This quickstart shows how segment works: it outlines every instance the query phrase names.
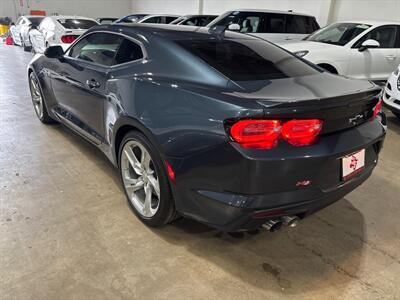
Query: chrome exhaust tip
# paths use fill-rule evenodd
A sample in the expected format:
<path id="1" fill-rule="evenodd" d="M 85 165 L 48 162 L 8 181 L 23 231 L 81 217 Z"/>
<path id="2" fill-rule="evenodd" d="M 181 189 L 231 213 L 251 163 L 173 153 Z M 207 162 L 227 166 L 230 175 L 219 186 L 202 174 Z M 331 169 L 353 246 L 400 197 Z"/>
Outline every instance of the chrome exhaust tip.
<path id="1" fill-rule="evenodd" d="M 298 224 L 299 218 L 296 216 L 285 216 L 280 219 L 282 219 L 283 225 L 290 227 L 292 227 L 292 228 L 297 226 Z"/>
<path id="2" fill-rule="evenodd" d="M 271 232 L 273 232 L 279 230 L 282 226 L 282 221 L 279 219 L 273 219 L 268 221 L 262 225 L 263 228 Z"/>

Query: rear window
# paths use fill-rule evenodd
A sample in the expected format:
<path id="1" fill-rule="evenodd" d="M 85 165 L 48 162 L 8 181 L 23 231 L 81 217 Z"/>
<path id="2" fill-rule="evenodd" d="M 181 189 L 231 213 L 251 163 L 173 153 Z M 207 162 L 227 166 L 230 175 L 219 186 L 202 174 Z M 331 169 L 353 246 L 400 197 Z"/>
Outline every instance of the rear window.
<path id="1" fill-rule="evenodd" d="M 88 29 L 94 26 L 98 25 L 95 21 L 83 19 L 59 19 L 58 21 L 64 28 L 69 29 Z"/>
<path id="2" fill-rule="evenodd" d="M 36 17 L 32 18 L 28 18 L 32 25 L 36 26 L 40 26 L 39 25 L 44 18 L 45 17 Z"/>
<path id="3" fill-rule="evenodd" d="M 213 40 L 181 40 L 175 41 L 176 43 L 233 81 L 248 81 L 267 80 L 310 75 L 319 73 L 319 71 L 301 60 L 281 49 L 269 43 L 257 40 Z"/>

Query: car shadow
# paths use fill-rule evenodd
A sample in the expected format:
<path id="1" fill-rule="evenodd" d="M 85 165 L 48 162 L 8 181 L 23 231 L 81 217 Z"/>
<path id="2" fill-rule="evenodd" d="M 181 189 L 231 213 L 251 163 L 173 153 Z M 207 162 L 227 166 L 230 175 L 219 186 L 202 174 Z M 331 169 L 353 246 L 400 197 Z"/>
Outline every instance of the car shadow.
<path id="1" fill-rule="evenodd" d="M 344 199 L 314 215 L 301 221 L 297 228 L 285 228 L 277 232 L 271 233 L 261 230 L 250 233 L 224 233 L 188 219 L 181 218 L 165 228 L 153 231 L 169 243 L 185 247 L 189 253 L 195 255 L 233 275 L 254 288 L 274 290 L 290 294 L 301 294 L 323 289 L 332 290 L 337 285 L 337 298 L 344 286 L 355 280 L 360 280 L 357 276 L 359 268 L 362 263 L 364 242 L 364 220 L 362 214 L 348 201 Z M 365 283 L 367 289 L 372 287 Z"/>

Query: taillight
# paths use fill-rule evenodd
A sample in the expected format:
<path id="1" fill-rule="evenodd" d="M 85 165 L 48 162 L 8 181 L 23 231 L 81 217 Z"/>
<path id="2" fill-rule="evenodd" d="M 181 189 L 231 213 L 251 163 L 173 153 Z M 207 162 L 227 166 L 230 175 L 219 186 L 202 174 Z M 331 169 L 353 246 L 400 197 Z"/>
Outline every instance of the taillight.
<path id="1" fill-rule="evenodd" d="M 377 103 L 373 109 L 373 115 L 371 119 L 371 121 L 375 119 L 381 110 L 382 106 L 382 99 L 379 99 L 378 103 Z"/>
<path id="2" fill-rule="evenodd" d="M 69 44 L 73 43 L 77 38 L 79 36 L 73 35 L 65 35 L 61 37 L 61 41 L 64 43 Z"/>
<path id="3" fill-rule="evenodd" d="M 280 137 L 292 145 L 297 146 L 306 146 L 314 143 L 322 129 L 323 121 L 318 119 L 292 120 L 284 122 L 277 120 L 258 120 L 241 120 L 234 124 L 230 129 L 230 134 L 233 140 L 245 148 L 262 149 L 270 149 L 276 146 Z"/>
<path id="4" fill-rule="evenodd" d="M 297 146 L 304 146 L 312 144 L 316 139 L 322 128 L 323 121 L 317 119 L 299 120 L 295 119 L 287 122 L 283 125 L 281 134 L 284 140 L 285 140 L 292 145 Z"/>
<path id="5" fill-rule="evenodd" d="M 231 137 L 243 147 L 246 148 L 258 148 L 269 149 L 273 148 L 276 144 L 280 133 L 281 127 L 281 122 L 277 120 L 241 120 L 233 125 L 230 130 Z"/>

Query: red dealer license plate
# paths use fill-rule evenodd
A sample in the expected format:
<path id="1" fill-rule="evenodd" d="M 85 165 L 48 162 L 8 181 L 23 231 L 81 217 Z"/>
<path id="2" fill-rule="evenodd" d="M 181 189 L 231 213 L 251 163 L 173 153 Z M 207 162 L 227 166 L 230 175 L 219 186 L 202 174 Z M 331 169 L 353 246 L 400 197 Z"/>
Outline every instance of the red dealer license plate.
<path id="1" fill-rule="evenodd" d="M 365 166 L 365 149 L 363 149 L 359 151 L 342 158 L 342 174 L 343 180 L 347 180 L 353 177 L 363 171 Z"/>

